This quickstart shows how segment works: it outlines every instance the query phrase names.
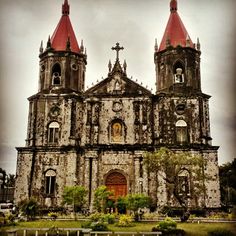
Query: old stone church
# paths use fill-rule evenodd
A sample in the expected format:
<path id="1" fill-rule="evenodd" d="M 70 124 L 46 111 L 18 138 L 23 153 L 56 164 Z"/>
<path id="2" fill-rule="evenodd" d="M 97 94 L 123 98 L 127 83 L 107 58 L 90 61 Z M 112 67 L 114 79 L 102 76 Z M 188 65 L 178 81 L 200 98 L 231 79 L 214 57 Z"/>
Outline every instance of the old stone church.
<path id="1" fill-rule="evenodd" d="M 175 151 L 185 151 L 202 155 L 207 162 L 204 171 L 213 177 L 211 181 L 205 181 L 206 193 L 199 196 L 197 205 L 211 208 L 220 207 L 217 146 L 212 146 L 211 141 L 209 115 L 209 95 L 203 93 L 201 89 L 200 57 L 201 53 L 199 41 L 194 45 L 177 11 L 177 0 L 170 0 L 170 16 L 160 46 L 155 45 L 154 54 L 154 60 L 156 71 L 156 90 L 155 94 L 128 78 L 126 71 L 126 62 L 121 64 L 119 60 L 119 51 L 124 48 L 118 43 L 111 48 L 116 51 L 116 60 L 108 65 L 108 77 L 89 89 L 85 91 L 87 56 L 83 44 L 78 44 L 69 16 L 70 8 L 67 0 L 62 4 L 62 16 L 51 38 L 49 37 L 46 47 L 40 46 L 40 65 L 38 93 L 29 98 L 29 109 L 27 139 L 25 147 L 18 147 L 16 188 L 15 193 L 16 202 L 34 196 L 42 205 L 51 206 L 61 205 L 62 199 L 62 193 L 65 186 L 84 185 L 88 191 L 88 205 L 92 207 L 94 191 L 99 185 L 106 185 L 109 189 L 113 190 L 116 197 L 125 195 L 129 193 L 145 193 L 158 199 L 158 206 L 174 205 L 172 197 L 168 195 L 165 181 L 159 175 L 158 188 L 155 188 L 154 181 L 143 164 L 143 157 L 146 152 L 157 150 L 163 146 Z M 187 173 L 185 180 L 190 182 Z"/>

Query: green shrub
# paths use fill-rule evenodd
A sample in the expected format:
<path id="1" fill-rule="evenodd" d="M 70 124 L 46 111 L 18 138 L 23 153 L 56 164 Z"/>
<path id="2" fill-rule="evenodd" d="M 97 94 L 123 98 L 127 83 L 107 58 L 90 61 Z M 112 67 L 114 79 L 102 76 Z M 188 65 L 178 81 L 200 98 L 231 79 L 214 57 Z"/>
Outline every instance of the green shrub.
<path id="1" fill-rule="evenodd" d="M 58 216 L 58 214 L 54 212 L 49 212 L 48 215 L 52 220 L 56 220 Z"/>
<path id="2" fill-rule="evenodd" d="M 126 212 L 126 204 L 127 206 L 126 202 L 125 197 L 120 197 L 117 199 L 116 206 L 119 214 L 125 214 Z"/>
<path id="3" fill-rule="evenodd" d="M 91 228 L 92 221 L 85 221 L 81 223 L 81 228 Z"/>
<path id="4" fill-rule="evenodd" d="M 224 229 L 215 229 L 213 230 L 212 230 L 208 232 L 208 236 L 234 236 L 234 232 L 233 234 L 231 231 Z"/>
<path id="5" fill-rule="evenodd" d="M 109 214 L 97 213 L 93 213 L 95 214 L 91 214 L 90 217 L 89 217 L 92 222 L 105 222 L 103 223 L 113 224 L 115 221 L 115 215 L 113 214 Z"/>
<path id="6" fill-rule="evenodd" d="M 91 225 L 91 229 L 94 231 L 107 231 L 108 229 L 107 224 L 103 222 L 92 222 Z"/>
<path id="7" fill-rule="evenodd" d="M 102 213 L 97 213 L 99 212 L 95 213 L 94 213 L 89 216 L 89 219 L 94 222 L 100 221 L 98 220 L 101 219 Z"/>
<path id="8" fill-rule="evenodd" d="M 118 222 L 117 226 L 122 227 L 128 227 L 133 226 L 132 222 L 133 220 L 131 216 L 129 215 L 121 215 Z"/>
<path id="9" fill-rule="evenodd" d="M 166 217 L 165 220 L 158 223 L 157 228 L 158 229 L 167 231 L 172 230 L 177 228 L 177 224 L 172 218 L 168 217 Z"/>
<path id="10" fill-rule="evenodd" d="M 115 215 L 113 214 L 102 214 L 101 218 L 103 222 L 105 222 L 109 224 L 114 224 L 115 220 Z"/>

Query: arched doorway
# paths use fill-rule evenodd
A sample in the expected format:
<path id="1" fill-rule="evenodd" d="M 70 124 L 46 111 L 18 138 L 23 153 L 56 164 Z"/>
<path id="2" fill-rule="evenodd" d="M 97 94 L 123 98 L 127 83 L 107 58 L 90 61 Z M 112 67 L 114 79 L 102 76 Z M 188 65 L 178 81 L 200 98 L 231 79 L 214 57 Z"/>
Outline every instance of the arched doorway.
<path id="1" fill-rule="evenodd" d="M 106 177 L 105 184 L 107 186 L 108 190 L 112 191 L 114 193 L 114 197 L 112 198 L 116 199 L 120 196 L 126 196 L 127 194 L 127 181 L 125 176 L 119 172 L 112 172 Z"/>

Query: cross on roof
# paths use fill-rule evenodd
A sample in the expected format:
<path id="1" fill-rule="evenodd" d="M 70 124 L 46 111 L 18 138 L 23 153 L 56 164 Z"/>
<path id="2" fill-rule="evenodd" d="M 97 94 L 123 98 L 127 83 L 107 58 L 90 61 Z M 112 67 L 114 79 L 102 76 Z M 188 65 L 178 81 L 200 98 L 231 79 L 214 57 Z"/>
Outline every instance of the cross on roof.
<path id="1" fill-rule="evenodd" d="M 110 49 L 115 50 L 116 50 L 116 59 L 119 60 L 119 51 L 124 49 L 124 47 L 120 47 L 118 42 L 117 44 L 116 42 L 116 47 L 113 47 Z"/>

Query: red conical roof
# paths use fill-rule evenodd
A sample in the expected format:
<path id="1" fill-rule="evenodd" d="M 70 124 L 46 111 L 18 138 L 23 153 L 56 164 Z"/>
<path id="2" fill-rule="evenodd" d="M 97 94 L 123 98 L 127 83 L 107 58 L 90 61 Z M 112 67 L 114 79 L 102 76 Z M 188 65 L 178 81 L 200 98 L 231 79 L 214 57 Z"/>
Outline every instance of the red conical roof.
<path id="1" fill-rule="evenodd" d="M 62 6 L 62 16 L 51 38 L 51 45 L 54 50 L 59 51 L 65 51 L 67 47 L 68 39 L 70 43 L 70 48 L 72 52 L 74 52 L 79 53 L 80 51 L 76 37 L 70 20 L 69 15 L 69 6 L 67 0 L 65 0 L 64 4 Z"/>
<path id="2" fill-rule="evenodd" d="M 170 5 L 170 9 L 171 13 L 163 36 L 159 49 L 159 51 L 166 49 L 167 44 L 171 45 L 171 46 L 175 47 L 179 45 L 183 47 L 190 47 L 194 48 L 193 42 L 192 41 L 189 36 L 187 31 L 181 19 L 178 14 L 177 9 L 177 0 L 171 0 Z"/>

